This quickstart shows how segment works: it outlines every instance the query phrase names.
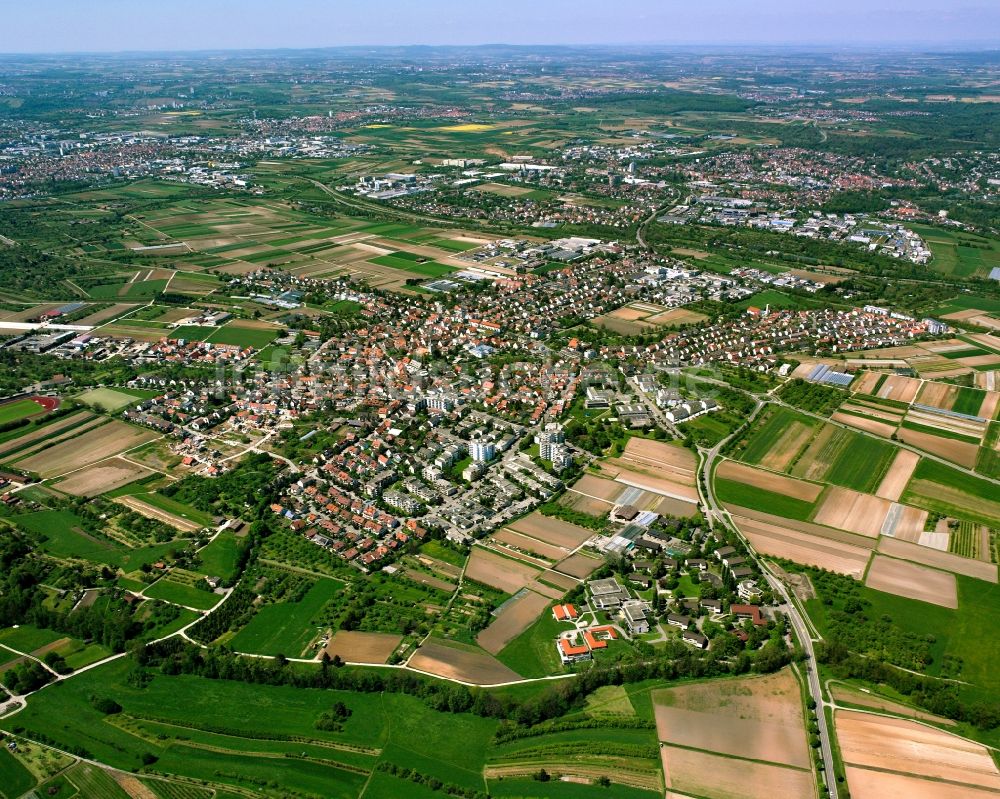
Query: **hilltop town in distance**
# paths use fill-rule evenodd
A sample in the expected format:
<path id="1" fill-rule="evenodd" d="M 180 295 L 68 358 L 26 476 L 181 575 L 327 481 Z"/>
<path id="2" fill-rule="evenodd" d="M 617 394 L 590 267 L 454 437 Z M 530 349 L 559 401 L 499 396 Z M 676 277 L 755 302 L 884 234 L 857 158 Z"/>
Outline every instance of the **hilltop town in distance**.
<path id="1" fill-rule="evenodd" d="M 979 799 L 1000 794 L 1000 251 L 1000 54 L 992 52 L 490 46 L 0 57 L 0 799 L 656 798 Z"/>

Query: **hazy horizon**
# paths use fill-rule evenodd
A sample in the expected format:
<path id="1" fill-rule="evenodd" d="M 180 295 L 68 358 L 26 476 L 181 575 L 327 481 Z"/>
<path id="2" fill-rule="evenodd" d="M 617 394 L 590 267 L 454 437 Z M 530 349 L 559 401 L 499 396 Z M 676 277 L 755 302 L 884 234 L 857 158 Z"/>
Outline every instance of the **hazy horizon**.
<path id="1" fill-rule="evenodd" d="M 618 0 L 610 11 L 604 0 L 510 0 L 504 3 L 488 0 L 473 6 L 461 0 L 427 0 L 419 5 L 401 0 L 372 0 L 359 7 L 313 0 L 294 0 L 278 6 L 269 0 L 180 0 L 151 6 L 123 0 L 47 0 L 44 15 L 29 7 L 5 8 L 4 41 L 0 48 L 3 54 L 48 54 L 312 49 L 344 47 L 472 46 L 491 45 L 526 46 L 798 46 L 802 47 L 992 49 L 1000 44 L 1000 4 L 975 1 L 944 8 L 939 0 L 913 0 L 905 5 L 885 0 L 845 0 L 834 7 L 804 7 L 795 0 L 762 0 L 752 5 L 724 0 L 706 0 L 696 8 L 674 6 L 652 0 Z"/>

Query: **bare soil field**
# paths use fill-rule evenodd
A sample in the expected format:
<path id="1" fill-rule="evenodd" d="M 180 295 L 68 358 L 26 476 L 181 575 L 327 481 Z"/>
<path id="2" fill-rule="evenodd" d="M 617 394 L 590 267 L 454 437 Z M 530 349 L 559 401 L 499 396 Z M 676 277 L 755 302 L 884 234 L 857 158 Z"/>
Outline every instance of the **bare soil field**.
<path id="1" fill-rule="evenodd" d="M 557 564 L 553 568 L 558 571 L 576 578 L 584 579 L 603 564 L 603 560 L 579 552 L 570 556 Z"/>
<path id="2" fill-rule="evenodd" d="M 714 681 L 653 692 L 656 722 L 659 739 L 667 743 L 750 759 L 808 768 L 810 761 L 800 687 L 789 668 L 761 678 Z"/>
<path id="3" fill-rule="evenodd" d="M 866 371 L 860 377 L 856 379 L 852 387 L 854 393 L 858 393 L 872 395 L 876 386 L 881 378 L 882 374 L 878 372 Z"/>
<path id="4" fill-rule="evenodd" d="M 988 799 L 997 795 L 995 791 L 976 788 L 971 786 L 947 783 L 916 777 L 901 773 L 877 771 L 846 765 L 845 772 L 852 799 Z"/>
<path id="5" fill-rule="evenodd" d="M 158 520 L 170 525 L 183 532 L 192 532 L 201 528 L 198 524 L 155 507 L 135 497 L 129 496 L 116 498 L 115 501 L 149 518 Z"/>
<path id="6" fill-rule="evenodd" d="M 874 694 L 855 689 L 841 684 L 832 684 L 829 689 L 834 701 L 839 703 L 844 702 L 863 707 L 890 713 L 945 726 L 953 726 L 957 723 L 954 720 L 928 713 Z"/>
<path id="7" fill-rule="evenodd" d="M 472 550 L 465 573 L 466 577 L 510 594 L 514 594 L 533 580 L 539 575 L 539 569 L 523 562 L 510 559 L 491 552 L 477 545 Z"/>
<path id="8" fill-rule="evenodd" d="M 489 543 L 486 544 L 487 548 L 502 555 L 528 564 L 543 569 L 548 568 L 551 561 L 523 551 L 518 550 L 497 541 L 491 537 Z"/>
<path id="9" fill-rule="evenodd" d="M 986 395 L 979 411 L 978 415 L 987 419 L 993 419 L 996 415 L 997 409 L 1000 404 L 1000 392 L 990 391 Z"/>
<path id="10" fill-rule="evenodd" d="M 629 439 L 620 460 L 628 462 L 637 467 L 658 470 L 666 468 L 684 473 L 690 473 L 693 484 L 696 465 L 696 459 L 693 453 L 688 449 L 654 440 L 637 437 Z"/>
<path id="11" fill-rule="evenodd" d="M 860 768 L 899 773 L 929 780 L 942 780 L 964 786 L 987 789 L 995 794 L 1000 791 L 1000 772 L 985 746 L 910 720 L 889 718 L 850 710 L 837 710 L 835 714 L 836 731 L 845 764 Z M 917 791 L 909 796 L 941 796 L 939 793 L 924 793 Z M 854 784 L 849 784 L 852 794 L 857 796 Z"/>
<path id="12" fill-rule="evenodd" d="M 650 315 L 651 311 L 629 305 L 626 305 L 608 313 L 607 316 L 628 321 L 634 321 L 642 319 Z"/>
<path id="13" fill-rule="evenodd" d="M 599 499 L 587 496 L 570 489 L 559 498 L 558 503 L 563 506 L 576 511 L 597 517 L 602 517 L 612 510 L 614 503 Z"/>
<path id="14" fill-rule="evenodd" d="M 879 535 L 891 504 L 888 500 L 839 487 L 831 487 L 813 518 L 816 523 L 845 530 L 869 537 L 875 538 Z"/>
<path id="15" fill-rule="evenodd" d="M 654 510 L 661 515 L 669 515 L 684 518 L 694 516 L 698 510 L 698 506 L 696 502 L 665 497 L 661 499 L 658 505 Z"/>
<path id="16" fill-rule="evenodd" d="M 622 493 L 622 486 L 614 481 L 602 478 L 595 475 L 585 474 L 569 490 L 612 503 Z"/>
<path id="17" fill-rule="evenodd" d="M 881 398 L 910 403 L 914 399 L 921 384 L 920 380 L 899 375 L 889 375 L 880 389 L 877 396 Z"/>
<path id="18" fill-rule="evenodd" d="M 871 418 L 864 418 L 850 414 L 837 412 L 830 417 L 832 421 L 846 425 L 862 431 L 871 433 L 889 439 L 896 430 L 896 425 L 888 423 Z"/>
<path id="19" fill-rule="evenodd" d="M 717 476 L 724 479 L 732 480 L 751 487 L 757 488 L 814 503 L 824 489 L 822 485 L 811 483 L 759 469 L 738 462 L 726 460 L 718 467 Z"/>
<path id="20" fill-rule="evenodd" d="M 536 512 L 509 525 L 510 529 L 541 541 L 570 549 L 575 548 L 594 535 L 593 531 L 556 518 L 545 516 Z"/>
<path id="21" fill-rule="evenodd" d="M 893 559 L 877 553 L 873 559 L 864 583 L 870 588 L 888 593 L 954 609 L 958 607 L 957 587 L 955 576 L 948 572 L 937 571 L 905 561 Z"/>
<path id="22" fill-rule="evenodd" d="M 399 573 L 406 578 L 422 585 L 426 585 L 435 589 L 449 593 L 455 590 L 456 584 L 436 576 L 412 569 L 404 569 Z"/>
<path id="23" fill-rule="evenodd" d="M 20 468 L 36 472 L 45 479 L 84 467 L 159 437 L 155 432 L 134 427 L 116 419 L 107 424 L 62 442 L 40 452 L 18 463 Z"/>
<path id="24" fill-rule="evenodd" d="M 661 754 L 667 789 L 708 799 L 774 799 L 778 797 L 813 797 L 815 793 L 813 776 L 810 771 L 737 759 L 663 745 Z"/>
<path id="25" fill-rule="evenodd" d="M 82 421 L 94 417 L 90 412 L 81 410 L 35 430 L 22 436 L 11 439 L 0 444 L 0 455 L 30 443 L 49 438 L 54 434 Z"/>
<path id="26" fill-rule="evenodd" d="M 402 640 L 402 636 L 393 634 L 340 630 L 333 636 L 323 651 L 332 658 L 338 654 L 343 661 L 351 663 L 385 664 Z M 321 653 L 316 656 L 321 657 Z"/>
<path id="27" fill-rule="evenodd" d="M 878 544 L 878 552 L 917 563 L 994 583 L 998 583 L 997 565 L 962 557 L 958 555 L 891 538 L 881 538 Z"/>
<path id="28" fill-rule="evenodd" d="M 898 501 L 910 479 L 919 461 L 919 455 L 909 450 L 899 449 L 888 471 L 876 491 L 876 495 L 885 499 L 893 501 Z"/>
<path id="29" fill-rule="evenodd" d="M 494 656 L 510 641 L 526 629 L 549 607 L 551 600 L 532 591 L 528 591 L 512 601 L 507 603 L 491 623 L 477 637 L 477 641 L 482 648 Z"/>
<path id="30" fill-rule="evenodd" d="M 882 531 L 882 535 L 890 535 L 899 540 L 915 542 L 920 540 L 929 514 L 924 510 L 910 506 L 900 505 L 895 502 L 888 515 Z"/>
<path id="31" fill-rule="evenodd" d="M 59 490 L 73 495 L 90 497 L 110 491 L 154 473 L 154 472 L 120 458 L 113 458 L 87 469 L 76 472 L 55 485 Z"/>
<path id="32" fill-rule="evenodd" d="M 787 559 L 801 564 L 810 565 L 847 575 L 860 580 L 863 575 L 872 550 L 841 542 L 812 536 L 807 533 L 767 522 L 734 516 L 734 522 L 759 553 Z"/>
<path id="33" fill-rule="evenodd" d="M 698 498 L 696 489 L 686 476 L 678 480 L 652 476 L 643 472 L 628 469 L 619 461 L 612 459 L 600 464 L 601 471 L 611 476 L 620 484 L 639 488 L 668 497 L 688 502 L 697 502 Z"/>
<path id="34" fill-rule="evenodd" d="M 650 316 L 645 320 L 651 323 L 657 325 L 673 327 L 678 327 L 700 323 L 707 320 L 708 317 L 700 313 L 683 308 L 675 308 Z"/>
<path id="35" fill-rule="evenodd" d="M 978 455 L 978 447 L 973 443 L 945 438 L 919 431 L 900 428 L 897 433 L 899 440 L 955 463 L 970 469 L 974 468 Z"/>
<path id="36" fill-rule="evenodd" d="M 558 560 L 568 555 L 568 549 L 552 545 L 507 529 L 503 529 L 492 536 L 498 542 L 530 552 L 551 560 Z"/>
<path id="37" fill-rule="evenodd" d="M 936 382 L 925 382 L 922 389 L 919 394 L 918 400 L 919 404 L 926 405 L 947 410 L 951 409 L 958 395 L 958 387 L 953 385 Z"/>
<path id="38" fill-rule="evenodd" d="M 85 432 L 99 427 L 107 423 L 107 417 L 100 416 L 89 419 L 69 430 L 43 437 L 31 436 L 34 443 L 21 449 L 5 460 L 5 462 L 15 463 L 45 448 L 49 448 L 55 443 L 79 436 Z M 21 443 L 28 439 L 27 435 L 20 439 Z"/>
<path id="39" fill-rule="evenodd" d="M 489 655 L 469 649 L 460 649 L 437 643 L 430 639 L 416 651 L 407 664 L 413 669 L 448 679 L 455 680 L 477 685 L 490 685 L 521 680 L 519 675 Z"/>

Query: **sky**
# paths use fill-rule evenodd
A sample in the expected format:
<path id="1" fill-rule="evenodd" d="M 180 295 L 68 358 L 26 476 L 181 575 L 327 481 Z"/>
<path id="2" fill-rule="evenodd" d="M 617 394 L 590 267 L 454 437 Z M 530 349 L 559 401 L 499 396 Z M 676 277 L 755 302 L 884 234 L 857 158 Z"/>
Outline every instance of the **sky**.
<path id="1" fill-rule="evenodd" d="M 0 0 L 0 52 L 87 52 L 110 51 L 303 48 L 349 45 L 602 44 L 780 44 L 856 46 L 917 44 L 943 47 L 1000 47 L 1000 2 L 996 0 L 673 0 L 41 0 Z"/>

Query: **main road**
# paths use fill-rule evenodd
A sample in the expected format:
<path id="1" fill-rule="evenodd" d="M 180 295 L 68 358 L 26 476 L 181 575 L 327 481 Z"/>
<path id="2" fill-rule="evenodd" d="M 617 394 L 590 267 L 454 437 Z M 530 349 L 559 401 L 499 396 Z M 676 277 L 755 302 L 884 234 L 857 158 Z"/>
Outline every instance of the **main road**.
<path id="1" fill-rule="evenodd" d="M 728 512 L 718 504 L 712 488 L 711 474 L 722 449 L 740 430 L 710 448 L 699 448 L 699 454 L 702 460 L 701 473 L 698 488 L 709 522 L 715 521 L 725 528 L 732 529 L 746 545 L 748 551 L 767 581 L 772 591 L 782 599 L 782 609 L 787 616 L 806 657 L 804 666 L 809 693 L 815 705 L 821 752 L 824 769 L 824 780 L 830 799 L 838 799 L 835 764 L 830 732 L 825 713 L 826 703 L 816 668 L 813 639 L 804 617 L 784 584 L 766 565 L 729 517 Z M 766 403 L 758 396 L 755 407 L 748 418 L 748 422 L 754 420 Z"/>

